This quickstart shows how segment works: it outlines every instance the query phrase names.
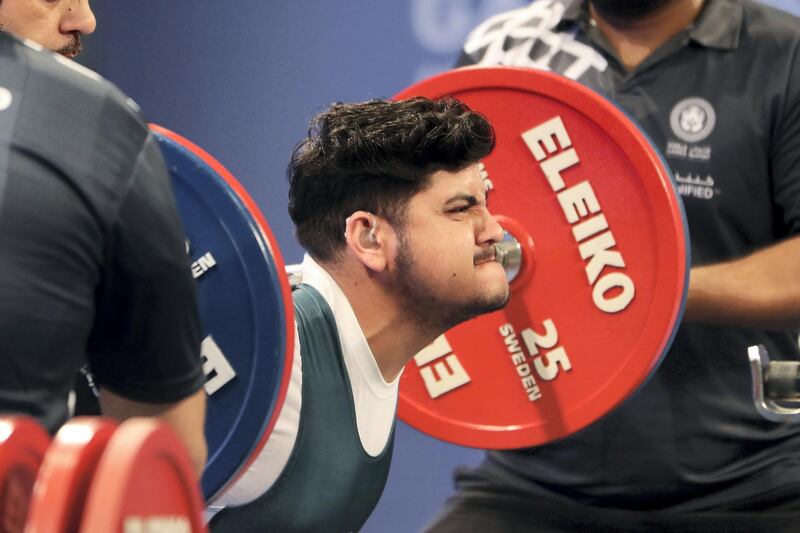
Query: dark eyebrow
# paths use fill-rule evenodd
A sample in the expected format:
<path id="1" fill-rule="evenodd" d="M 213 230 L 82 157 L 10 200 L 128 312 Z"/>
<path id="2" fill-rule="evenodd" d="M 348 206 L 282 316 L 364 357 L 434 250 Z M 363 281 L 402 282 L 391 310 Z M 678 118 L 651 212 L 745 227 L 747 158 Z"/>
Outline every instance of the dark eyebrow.
<path id="1" fill-rule="evenodd" d="M 449 198 L 444 204 L 445 208 L 451 204 L 462 201 L 466 202 L 470 207 L 479 204 L 478 199 L 474 195 L 464 194 L 458 194 Z"/>

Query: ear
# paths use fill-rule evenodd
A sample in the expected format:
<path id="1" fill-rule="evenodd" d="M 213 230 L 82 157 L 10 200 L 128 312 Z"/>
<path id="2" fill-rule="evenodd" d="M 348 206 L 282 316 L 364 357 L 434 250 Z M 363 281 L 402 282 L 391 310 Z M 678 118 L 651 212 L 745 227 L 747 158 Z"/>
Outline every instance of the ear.
<path id="1" fill-rule="evenodd" d="M 345 230 L 345 238 L 348 250 L 363 264 L 371 270 L 378 272 L 385 270 L 388 264 L 387 253 L 387 240 L 391 235 L 391 229 L 388 222 L 366 211 L 356 211 L 346 219 Z"/>

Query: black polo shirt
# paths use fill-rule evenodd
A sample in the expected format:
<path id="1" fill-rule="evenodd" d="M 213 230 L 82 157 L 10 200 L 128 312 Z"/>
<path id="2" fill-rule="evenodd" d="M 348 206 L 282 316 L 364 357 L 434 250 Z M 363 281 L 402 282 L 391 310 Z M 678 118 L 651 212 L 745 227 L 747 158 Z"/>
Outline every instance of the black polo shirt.
<path id="1" fill-rule="evenodd" d="M 579 0 L 540 0 L 527 7 L 489 19 L 469 36 L 460 64 L 513 65 L 558 71 L 608 95 L 641 125 L 667 159 L 684 202 L 690 230 L 692 259 L 694 266 L 738 258 L 800 232 L 800 24 L 795 17 L 747 0 L 708 0 L 695 23 L 658 50 L 633 71 L 627 73 Z M 765 421 L 754 410 L 746 347 L 763 343 L 772 354 L 798 360 L 797 332 L 682 324 L 670 352 L 651 381 L 620 408 L 585 431 L 557 443 L 528 450 L 492 453 L 482 468 L 489 476 L 535 494 L 563 497 L 586 504 L 623 509 L 690 511 L 776 508 L 787 501 L 800 509 L 800 426 Z"/>
<path id="2" fill-rule="evenodd" d="M 0 411 L 28 413 L 37 417 L 49 430 L 54 430 L 67 418 L 67 399 L 79 367 L 88 362 L 99 384 L 129 399 L 147 402 L 175 402 L 198 390 L 203 383 L 194 285 L 169 178 L 159 150 L 134 104 L 113 86 L 77 64 L 47 52 L 37 51 L 4 34 L 0 34 L 0 359 Z"/>

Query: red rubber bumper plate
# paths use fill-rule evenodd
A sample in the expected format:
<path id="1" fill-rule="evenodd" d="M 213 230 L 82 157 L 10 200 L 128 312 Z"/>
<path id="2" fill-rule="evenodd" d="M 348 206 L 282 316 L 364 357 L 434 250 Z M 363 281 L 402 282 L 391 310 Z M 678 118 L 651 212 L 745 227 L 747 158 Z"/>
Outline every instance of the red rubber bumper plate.
<path id="1" fill-rule="evenodd" d="M 21 533 L 25 525 L 33 488 L 41 464 L 50 441 L 50 437 L 42 427 L 32 418 L 24 416 L 0 416 L 0 533 Z"/>
<path id="2" fill-rule="evenodd" d="M 399 417 L 410 425 L 437 438 L 465 446 L 498 449 L 528 447 L 563 438 L 591 424 L 629 398 L 652 374 L 669 346 L 681 314 L 688 277 L 688 239 L 682 207 L 673 187 L 669 169 L 637 125 L 610 101 L 571 80 L 545 72 L 506 68 L 471 68 L 452 71 L 421 82 L 401 92 L 395 98 L 457 96 L 492 122 L 497 135 L 496 149 L 482 162 L 491 191 L 488 207 L 520 245 L 523 257 L 520 271 L 512 281 L 510 303 L 503 309 L 452 328 L 408 363 L 401 381 Z"/>
<path id="3" fill-rule="evenodd" d="M 96 417 L 76 417 L 60 428 L 48 449 L 38 475 L 27 521 L 26 533 L 43 533 L 78 532 L 88 491 L 98 464 L 107 444 L 117 427 L 117 421 Z"/>
<path id="4" fill-rule="evenodd" d="M 111 437 L 101 458 L 90 487 L 80 528 L 81 533 L 147 531 L 206 532 L 202 517 L 202 497 L 185 449 L 175 434 L 168 426 L 153 419 L 135 418 L 123 422 Z"/>

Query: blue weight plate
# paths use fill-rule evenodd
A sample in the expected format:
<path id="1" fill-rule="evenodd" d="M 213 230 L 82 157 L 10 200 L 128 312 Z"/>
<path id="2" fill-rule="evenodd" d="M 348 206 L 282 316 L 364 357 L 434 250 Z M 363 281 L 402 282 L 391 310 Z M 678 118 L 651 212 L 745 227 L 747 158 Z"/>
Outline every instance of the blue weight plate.
<path id="1" fill-rule="evenodd" d="M 212 501 L 242 474 L 263 447 L 274 425 L 286 394 L 293 355 L 293 312 L 290 289 L 285 275 L 284 264 L 274 238 L 263 216 L 245 190 L 221 164 L 199 147 L 171 131 L 151 124 L 160 145 L 173 180 L 175 195 L 187 237 L 187 246 L 198 288 L 198 300 L 204 341 L 202 347 L 208 396 L 206 434 L 210 456 L 202 480 L 202 490 L 207 501 Z"/>

